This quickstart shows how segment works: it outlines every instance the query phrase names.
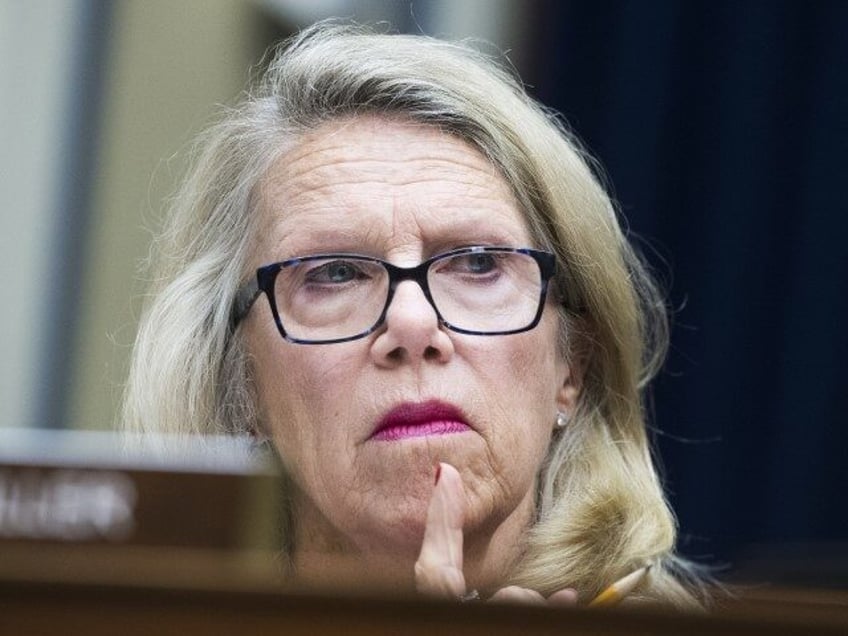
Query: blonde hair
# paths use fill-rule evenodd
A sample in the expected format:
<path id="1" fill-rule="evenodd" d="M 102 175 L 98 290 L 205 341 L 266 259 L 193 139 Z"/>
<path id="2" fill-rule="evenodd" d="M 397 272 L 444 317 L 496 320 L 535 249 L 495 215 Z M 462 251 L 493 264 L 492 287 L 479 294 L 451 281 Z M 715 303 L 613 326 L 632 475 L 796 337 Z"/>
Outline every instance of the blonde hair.
<path id="1" fill-rule="evenodd" d="M 557 117 L 534 102 L 506 69 L 470 47 L 419 36 L 387 35 L 356 27 L 324 23 L 313 26 L 283 45 L 272 59 L 257 90 L 200 139 L 195 166 L 173 200 L 166 227 L 158 242 L 150 301 L 141 319 L 124 401 L 123 425 L 131 430 L 177 433 L 244 433 L 258 426 L 249 364 L 238 331 L 230 333 L 230 309 L 240 282 L 248 277 L 247 262 L 257 216 L 257 185 L 271 164 L 304 133 L 329 120 L 366 114 L 399 117 L 437 127 L 474 145 L 498 167 L 513 190 L 538 246 L 555 252 L 558 260 L 557 290 L 563 322 L 561 345 L 583 374 L 579 404 L 567 428 L 555 435 L 539 478 L 537 519 L 509 582 L 548 593 L 570 585 L 589 598 L 603 586 L 641 566 L 653 564 L 641 596 L 690 607 L 696 604 L 691 587 L 680 583 L 674 554 L 675 526 L 651 458 L 641 394 L 663 359 L 668 338 L 664 301 L 622 231 L 614 207 L 588 157 Z"/>

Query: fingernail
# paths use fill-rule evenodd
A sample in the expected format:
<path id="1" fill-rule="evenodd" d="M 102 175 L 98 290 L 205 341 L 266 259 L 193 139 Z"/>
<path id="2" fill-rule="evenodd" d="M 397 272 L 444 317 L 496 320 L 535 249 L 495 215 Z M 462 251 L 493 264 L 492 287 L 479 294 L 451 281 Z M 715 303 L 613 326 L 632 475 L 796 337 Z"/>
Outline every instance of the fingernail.
<path id="1" fill-rule="evenodd" d="M 440 478 L 441 470 L 441 465 L 440 463 L 436 465 L 435 478 L 435 484 L 438 484 Z"/>

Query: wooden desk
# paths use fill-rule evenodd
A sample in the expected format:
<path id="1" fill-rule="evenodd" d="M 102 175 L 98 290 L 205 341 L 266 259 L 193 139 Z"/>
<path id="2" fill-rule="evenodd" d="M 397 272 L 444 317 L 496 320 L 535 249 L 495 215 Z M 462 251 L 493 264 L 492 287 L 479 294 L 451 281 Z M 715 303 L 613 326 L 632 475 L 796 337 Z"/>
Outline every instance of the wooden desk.
<path id="1" fill-rule="evenodd" d="M 451 603 L 425 600 L 311 596 L 282 593 L 274 582 L 256 576 L 256 570 L 233 567 L 233 563 L 205 559 L 195 554 L 185 562 L 175 554 L 169 561 L 134 572 L 125 570 L 119 577 L 107 567 L 100 569 L 107 583 L 98 583 L 89 568 L 82 580 L 70 580 L 66 566 L 61 580 L 52 580 L 42 571 L 37 577 L 13 576 L 7 569 L 0 578 L 0 635 L 60 634 L 69 636 L 204 635 L 305 635 L 336 634 L 372 636 L 403 634 L 429 636 L 449 634 L 488 635 L 564 634 L 579 635 L 746 635 L 848 635 L 848 605 L 844 594 L 787 591 L 727 602 L 710 615 L 682 615 L 650 609 L 553 609 L 519 606 Z M 161 567 L 154 583 L 140 581 Z"/>

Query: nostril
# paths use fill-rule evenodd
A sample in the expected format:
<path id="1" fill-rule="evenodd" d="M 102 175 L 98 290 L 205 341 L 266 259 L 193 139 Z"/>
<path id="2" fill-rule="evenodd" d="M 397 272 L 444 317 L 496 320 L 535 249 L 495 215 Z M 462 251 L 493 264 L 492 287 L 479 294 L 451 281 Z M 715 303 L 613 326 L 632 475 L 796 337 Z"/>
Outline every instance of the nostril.
<path id="1" fill-rule="evenodd" d="M 393 362 L 402 362 L 405 356 L 405 350 L 401 347 L 397 347 L 388 353 L 387 358 Z"/>
<path id="2" fill-rule="evenodd" d="M 427 360 L 433 360 L 437 359 L 441 357 L 441 352 L 436 348 L 432 346 L 427 346 L 424 352 L 423 357 Z"/>

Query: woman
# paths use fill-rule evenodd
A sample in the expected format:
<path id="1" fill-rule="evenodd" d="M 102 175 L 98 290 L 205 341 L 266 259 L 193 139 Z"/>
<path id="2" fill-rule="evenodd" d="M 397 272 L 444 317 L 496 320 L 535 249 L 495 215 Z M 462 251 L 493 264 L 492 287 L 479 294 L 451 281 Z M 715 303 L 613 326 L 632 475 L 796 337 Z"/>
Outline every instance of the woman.
<path id="1" fill-rule="evenodd" d="M 286 540 L 290 580 L 300 585 L 355 584 L 462 597 L 474 589 L 494 598 L 573 603 L 589 601 L 611 582 L 648 565 L 651 570 L 632 597 L 692 606 L 695 599 L 672 573 L 675 528 L 650 457 L 640 392 L 663 356 L 667 333 L 663 302 L 620 230 L 613 206 L 574 139 L 492 61 L 462 46 L 416 36 L 387 35 L 323 24 L 309 29 L 279 49 L 258 90 L 202 139 L 197 162 L 176 198 L 160 242 L 154 292 L 142 319 L 125 400 L 124 423 L 135 431 L 250 434 L 271 442 L 290 481 Z"/>

